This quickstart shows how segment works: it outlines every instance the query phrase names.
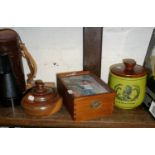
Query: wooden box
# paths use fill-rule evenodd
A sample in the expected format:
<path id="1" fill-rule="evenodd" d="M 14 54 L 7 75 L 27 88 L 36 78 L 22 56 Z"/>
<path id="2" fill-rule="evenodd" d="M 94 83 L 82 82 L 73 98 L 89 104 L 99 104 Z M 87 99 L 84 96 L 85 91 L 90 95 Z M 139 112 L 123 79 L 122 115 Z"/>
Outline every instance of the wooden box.
<path id="1" fill-rule="evenodd" d="M 81 71 L 77 72 L 59 73 L 57 75 L 57 88 L 59 92 L 62 96 L 63 98 L 63 102 L 67 108 L 71 115 L 73 119 L 77 121 L 93 119 L 109 115 L 113 112 L 114 104 L 115 92 L 111 89 L 108 86 L 108 85 L 96 76 L 88 71 Z"/>

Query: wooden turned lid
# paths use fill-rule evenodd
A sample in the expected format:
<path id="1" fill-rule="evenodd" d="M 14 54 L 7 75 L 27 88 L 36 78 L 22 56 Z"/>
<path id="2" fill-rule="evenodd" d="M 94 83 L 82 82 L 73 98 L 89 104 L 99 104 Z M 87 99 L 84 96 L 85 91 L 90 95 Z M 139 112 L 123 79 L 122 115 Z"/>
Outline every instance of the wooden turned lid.
<path id="1" fill-rule="evenodd" d="M 38 80 L 36 81 L 35 82 L 35 86 L 32 92 L 34 96 L 42 96 L 40 97 L 44 98 L 42 97 L 50 99 L 49 98 L 51 99 L 55 97 L 56 95 L 56 94 L 53 90 L 53 89 L 46 86 L 45 85 L 42 80 Z"/>
<path id="2" fill-rule="evenodd" d="M 123 63 L 121 63 L 115 64 L 110 67 L 110 70 L 113 74 L 124 77 L 141 77 L 146 75 L 146 69 L 143 67 L 139 65 L 137 65 L 135 60 L 133 59 L 123 59 Z"/>
<path id="3" fill-rule="evenodd" d="M 52 87 L 45 86 L 45 85 L 42 80 L 37 80 L 36 82 L 35 80 L 35 85 L 28 93 L 24 98 L 26 98 L 23 100 L 27 103 L 31 103 L 35 104 L 33 103 L 39 104 L 37 103 L 42 104 L 50 104 L 55 102 L 57 98 L 57 92 L 55 91 L 54 90 Z"/>

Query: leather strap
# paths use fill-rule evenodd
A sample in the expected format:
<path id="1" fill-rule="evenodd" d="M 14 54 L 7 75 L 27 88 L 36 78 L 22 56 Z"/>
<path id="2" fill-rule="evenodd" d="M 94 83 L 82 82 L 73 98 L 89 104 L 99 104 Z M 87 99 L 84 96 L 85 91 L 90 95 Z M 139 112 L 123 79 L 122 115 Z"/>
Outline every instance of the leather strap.
<path id="1" fill-rule="evenodd" d="M 32 80 L 36 77 L 37 69 L 37 65 L 35 61 L 29 52 L 24 43 L 20 43 L 20 47 L 22 51 L 22 55 L 26 60 L 30 70 L 30 73 L 27 74 L 27 78 L 28 76 L 27 81 L 27 86 L 28 88 L 34 84 L 34 80 Z"/>

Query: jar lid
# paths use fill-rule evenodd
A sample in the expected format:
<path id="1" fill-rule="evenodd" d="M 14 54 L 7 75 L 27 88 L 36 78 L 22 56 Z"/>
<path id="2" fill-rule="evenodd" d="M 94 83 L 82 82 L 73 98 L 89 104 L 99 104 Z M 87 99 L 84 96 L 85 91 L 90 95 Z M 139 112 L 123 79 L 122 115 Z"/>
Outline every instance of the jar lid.
<path id="1" fill-rule="evenodd" d="M 32 88 L 25 97 L 27 101 L 27 102 L 35 104 L 34 103 L 40 104 L 41 103 L 47 104 L 50 103 L 54 103 L 56 98 L 57 98 L 57 94 L 52 87 L 45 86 L 45 84 L 41 81 L 43 80 L 38 80 L 34 82 L 36 83 L 35 84 L 34 88 Z"/>
<path id="2" fill-rule="evenodd" d="M 146 75 L 146 69 L 143 67 L 139 65 L 137 65 L 135 60 L 133 59 L 123 59 L 123 63 L 115 64 L 110 67 L 111 72 L 116 75 L 124 77 L 141 77 L 145 75 Z"/>

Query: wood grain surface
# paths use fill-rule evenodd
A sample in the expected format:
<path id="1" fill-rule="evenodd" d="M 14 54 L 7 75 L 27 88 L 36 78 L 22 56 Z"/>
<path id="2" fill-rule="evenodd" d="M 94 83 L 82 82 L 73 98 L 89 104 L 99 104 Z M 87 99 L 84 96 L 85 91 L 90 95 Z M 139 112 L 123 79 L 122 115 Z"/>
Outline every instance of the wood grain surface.
<path id="1" fill-rule="evenodd" d="M 21 107 L 22 106 L 18 106 L 13 109 L 11 107 L 9 108 L 0 107 L 0 126 L 3 127 L 44 127 L 71 128 L 69 127 L 75 128 L 73 127 L 80 128 L 132 128 L 154 128 L 155 126 L 155 121 L 142 106 L 136 109 L 132 110 L 123 110 L 115 108 L 115 109 L 112 115 L 103 117 L 102 118 L 88 121 L 84 121 L 78 122 L 73 121 L 70 115 L 64 106 L 58 113 L 46 118 L 39 118 L 26 115 Z"/>

